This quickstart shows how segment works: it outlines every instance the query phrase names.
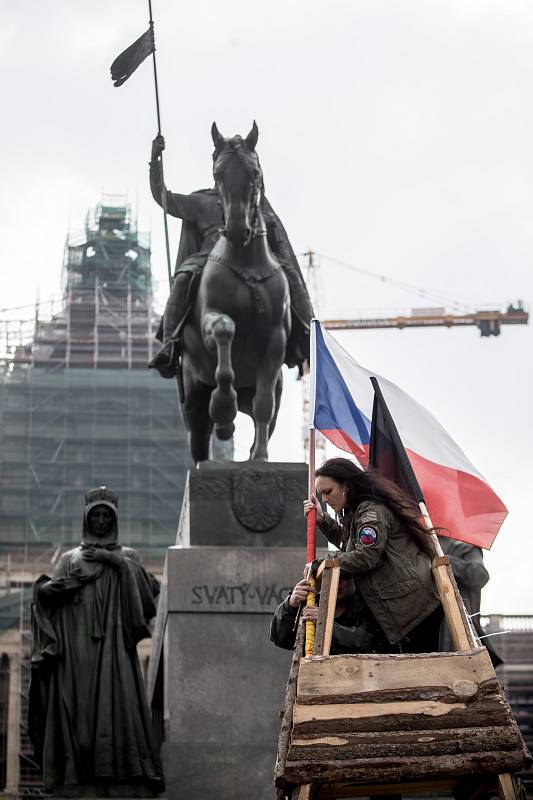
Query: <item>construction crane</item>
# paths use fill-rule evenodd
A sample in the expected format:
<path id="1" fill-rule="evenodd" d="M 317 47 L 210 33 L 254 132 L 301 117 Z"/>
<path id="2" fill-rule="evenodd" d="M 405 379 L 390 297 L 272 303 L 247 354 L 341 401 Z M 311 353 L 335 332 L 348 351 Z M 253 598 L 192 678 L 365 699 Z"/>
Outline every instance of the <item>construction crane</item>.
<path id="1" fill-rule="evenodd" d="M 472 311 L 460 313 L 449 313 L 444 307 L 412 309 L 411 314 L 382 317 L 362 317 L 322 320 L 323 327 L 330 330 L 353 330 L 394 329 L 440 327 L 450 328 L 454 327 L 475 326 L 479 329 L 481 337 L 500 336 L 502 325 L 528 324 L 529 318 L 528 313 L 519 300 L 516 306 L 509 305 L 505 311 L 495 310 Z M 316 315 L 320 316 L 319 304 L 318 267 L 314 250 L 301 254 L 308 259 L 304 267 L 309 293 Z M 304 454 L 308 454 L 309 436 L 309 385 L 308 374 L 304 374 L 302 383 L 304 424 L 303 428 Z M 342 262 L 335 262 L 379 280 L 396 285 L 400 288 L 425 294 L 420 288 L 357 268 Z M 316 441 L 318 463 L 325 457 L 325 440 L 319 435 Z"/>
<path id="2" fill-rule="evenodd" d="M 515 307 L 511 305 L 504 312 L 497 310 L 475 311 L 462 315 L 448 313 L 442 308 L 413 309 L 410 316 L 400 316 L 344 319 L 331 319 L 323 320 L 323 324 L 327 329 L 340 330 L 394 328 L 400 329 L 411 328 L 477 326 L 482 337 L 496 336 L 500 335 L 502 325 L 528 324 L 529 316 L 520 303 Z"/>
<path id="3" fill-rule="evenodd" d="M 501 332 L 501 325 L 523 325 L 528 323 L 529 315 L 519 300 L 517 305 L 509 305 L 505 311 L 492 310 L 465 311 L 461 313 L 451 313 L 443 307 L 412 309 L 411 313 L 384 317 L 363 317 L 321 320 L 324 327 L 331 330 L 351 330 L 423 328 L 434 327 L 453 327 L 476 326 L 479 330 L 482 337 L 498 336 Z M 304 254 L 308 260 L 306 266 L 307 278 L 310 295 L 316 312 L 317 310 L 318 288 L 316 254 L 311 250 Z M 423 291 L 416 287 L 397 281 L 373 274 L 367 270 L 351 268 L 384 282 L 389 282 L 405 289 Z M 345 266 L 351 266 L 340 262 L 335 262 Z"/>

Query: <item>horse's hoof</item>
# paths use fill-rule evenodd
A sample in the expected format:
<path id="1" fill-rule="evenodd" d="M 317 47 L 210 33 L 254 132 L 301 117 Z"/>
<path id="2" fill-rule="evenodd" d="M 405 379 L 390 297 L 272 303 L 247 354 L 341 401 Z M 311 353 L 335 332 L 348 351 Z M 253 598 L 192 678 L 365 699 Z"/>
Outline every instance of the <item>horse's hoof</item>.
<path id="1" fill-rule="evenodd" d="M 219 426 L 215 425 L 214 431 L 217 438 L 223 441 L 226 441 L 232 438 L 235 430 L 235 426 L 232 422 L 231 424 Z"/>

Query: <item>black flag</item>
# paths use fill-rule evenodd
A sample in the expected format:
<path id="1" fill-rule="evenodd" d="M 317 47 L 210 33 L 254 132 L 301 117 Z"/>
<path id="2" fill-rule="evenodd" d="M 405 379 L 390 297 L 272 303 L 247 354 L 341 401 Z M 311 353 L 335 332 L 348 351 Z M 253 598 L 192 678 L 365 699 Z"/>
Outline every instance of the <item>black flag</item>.
<path id="1" fill-rule="evenodd" d="M 155 51 L 155 42 L 153 28 L 151 23 L 150 28 L 138 39 L 118 56 L 111 65 L 111 77 L 114 82 L 115 87 L 121 86 L 133 73 L 148 56 Z"/>
<path id="2" fill-rule="evenodd" d="M 374 390 L 374 395 L 369 456 L 369 465 L 375 468 L 386 478 L 392 481 L 417 502 L 415 503 L 425 502 L 423 494 L 393 419 L 387 406 L 377 380 L 375 377 L 370 377 Z"/>

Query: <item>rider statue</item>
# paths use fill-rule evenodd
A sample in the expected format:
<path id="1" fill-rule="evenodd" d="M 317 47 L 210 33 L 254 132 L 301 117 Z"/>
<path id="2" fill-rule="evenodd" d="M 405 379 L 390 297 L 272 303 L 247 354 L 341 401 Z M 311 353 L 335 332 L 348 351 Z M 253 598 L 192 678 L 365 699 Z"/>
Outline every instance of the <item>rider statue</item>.
<path id="1" fill-rule="evenodd" d="M 150 164 L 150 186 L 154 198 L 169 214 L 183 220 L 175 271 L 158 338 L 163 342 L 163 346 L 150 363 L 150 367 L 157 369 L 163 378 L 174 378 L 179 370 L 182 333 L 196 296 L 202 270 L 213 247 L 221 234 L 223 220 L 218 194 L 216 188 L 200 190 L 187 195 L 171 192 L 165 186 L 162 175 L 161 156 L 165 143 L 163 136 L 159 135 L 153 140 Z M 290 367 L 298 366 L 301 376 L 304 362 L 309 359 L 309 321 L 313 315 L 312 307 L 299 265 L 282 224 L 263 194 L 261 206 L 267 229 L 268 243 L 283 269 L 290 287 L 292 327 L 286 350 L 285 363 Z"/>

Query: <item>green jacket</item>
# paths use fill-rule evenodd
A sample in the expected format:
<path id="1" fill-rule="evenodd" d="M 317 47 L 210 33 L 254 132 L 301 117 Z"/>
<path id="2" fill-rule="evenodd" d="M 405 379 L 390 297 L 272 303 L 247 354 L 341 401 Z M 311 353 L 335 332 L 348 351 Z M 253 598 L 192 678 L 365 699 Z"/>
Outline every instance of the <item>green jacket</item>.
<path id="1" fill-rule="evenodd" d="M 350 511 L 345 514 L 339 524 L 326 515 L 319 527 L 328 540 L 343 551 L 338 556 L 341 568 L 356 574 L 357 587 L 391 644 L 395 644 L 428 616 L 439 604 L 440 600 L 433 584 L 430 557 L 422 551 L 387 507 L 379 501 L 365 500 L 359 504 L 355 512 Z"/>

